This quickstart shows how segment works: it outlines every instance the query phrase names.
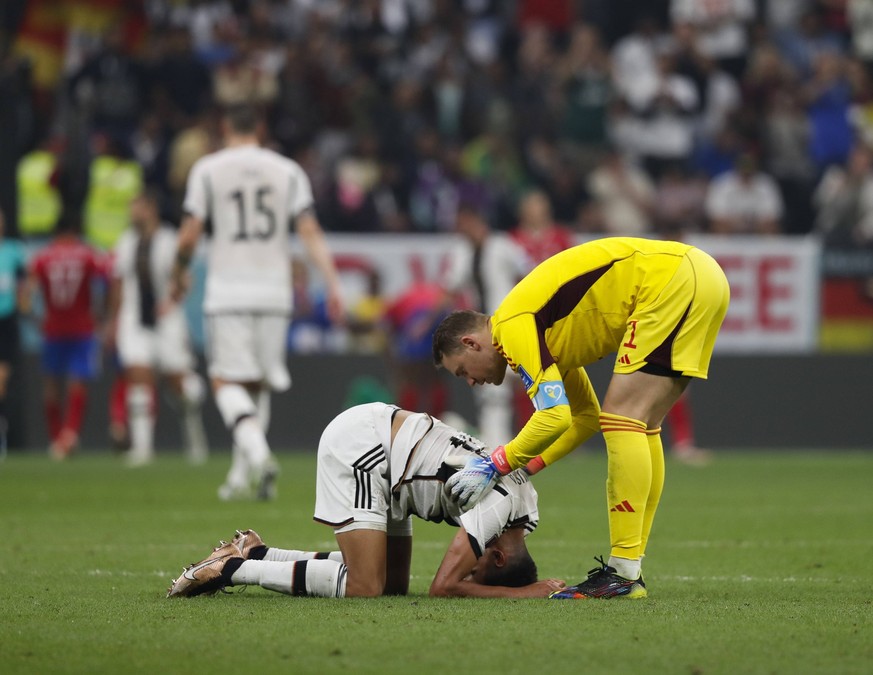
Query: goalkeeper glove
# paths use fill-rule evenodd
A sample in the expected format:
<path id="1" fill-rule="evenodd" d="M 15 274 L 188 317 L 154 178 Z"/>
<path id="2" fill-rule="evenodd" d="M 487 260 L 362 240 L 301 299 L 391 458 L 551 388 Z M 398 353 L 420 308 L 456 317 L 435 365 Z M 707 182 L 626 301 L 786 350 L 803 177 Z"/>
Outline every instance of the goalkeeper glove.
<path id="1" fill-rule="evenodd" d="M 509 473 L 510 469 L 504 447 L 500 445 L 489 457 L 471 456 L 462 469 L 449 478 L 445 485 L 445 489 L 450 499 L 455 502 L 462 511 L 470 510 L 496 482 L 499 476 Z"/>

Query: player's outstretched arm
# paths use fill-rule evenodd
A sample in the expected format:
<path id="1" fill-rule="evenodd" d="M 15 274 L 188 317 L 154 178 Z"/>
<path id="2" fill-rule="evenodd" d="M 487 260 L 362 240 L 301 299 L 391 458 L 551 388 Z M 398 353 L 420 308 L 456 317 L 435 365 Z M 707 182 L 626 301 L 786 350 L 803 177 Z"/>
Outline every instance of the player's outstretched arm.
<path id="1" fill-rule="evenodd" d="M 551 465 L 580 446 L 601 429 L 599 423 L 600 405 L 586 372 L 582 367 L 565 373 L 563 379 L 570 405 L 571 417 L 570 424 L 566 431 L 553 443 L 541 453 L 540 460 L 543 468 Z"/>
<path id="2" fill-rule="evenodd" d="M 344 316 L 344 309 L 339 278 L 333 259 L 325 238 L 323 230 L 313 212 L 309 209 L 299 214 L 295 220 L 295 231 L 303 243 L 308 255 L 319 270 L 325 282 L 327 289 L 327 308 L 330 320 L 335 323 L 342 323 Z"/>

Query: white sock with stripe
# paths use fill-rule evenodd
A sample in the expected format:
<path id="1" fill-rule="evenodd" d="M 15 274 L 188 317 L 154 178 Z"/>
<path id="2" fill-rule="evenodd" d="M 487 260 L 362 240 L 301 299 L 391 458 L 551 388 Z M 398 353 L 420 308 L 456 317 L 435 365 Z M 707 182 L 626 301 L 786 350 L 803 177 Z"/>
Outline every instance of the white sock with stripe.
<path id="1" fill-rule="evenodd" d="M 234 585 L 257 585 L 269 590 L 296 596 L 331 597 L 345 597 L 347 569 L 344 564 L 331 560 L 303 560 L 283 562 L 264 560 L 245 560 L 232 575 L 231 580 Z"/>
<path id="2" fill-rule="evenodd" d="M 325 559 L 343 563 L 343 557 L 341 551 L 323 552 L 312 552 L 295 550 L 291 550 L 269 547 L 264 555 L 263 560 L 285 562 L 302 560 Z"/>

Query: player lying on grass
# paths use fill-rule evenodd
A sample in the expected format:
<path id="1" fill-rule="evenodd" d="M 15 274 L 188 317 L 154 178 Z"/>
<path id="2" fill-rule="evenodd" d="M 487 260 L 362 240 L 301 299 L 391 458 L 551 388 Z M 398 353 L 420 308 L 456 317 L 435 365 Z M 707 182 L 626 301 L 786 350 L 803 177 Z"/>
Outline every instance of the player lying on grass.
<path id="1" fill-rule="evenodd" d="M 223 543 L 206 559 L 185 569 L 169 588 L 168 597 L 201 595 L 234 585 L 256 585 L 287 594 L 326 597 L 373 597 L 383 595 L 403 595 L 408 592 L 412 544 L 412 516 L 459 526 L 430 587 L 432 597 L 545 597 L 566 585 L 560 579 L 537 580 L 536 567 L 526 547 L 525 536 L 538 525 L 537 494 L 523 469 L 499 478 L 493 490 L 464 515 L 443 490 L 446 479 L 472 455 L 488 456 L 483 443 L 423 413 L 413 413 L 379 402 L 352 407 L 335 418 L 324 430 L 318 447 L 315 520 L 333 527 L 340 552 L 318 554 L 267 548 L 253 531 L 239 532 L 232 542 Z"/>

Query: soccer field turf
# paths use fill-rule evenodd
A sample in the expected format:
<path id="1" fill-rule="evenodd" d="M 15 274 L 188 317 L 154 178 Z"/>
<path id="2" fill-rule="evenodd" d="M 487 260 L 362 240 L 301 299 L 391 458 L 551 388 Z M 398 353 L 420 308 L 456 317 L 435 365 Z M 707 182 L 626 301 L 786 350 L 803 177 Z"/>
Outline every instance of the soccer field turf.
<path id="1" fill-rule="evenodd" d="M 427 587 L 454 530 L 416 520 L 410 597 L 366 600 L 294 598 L 255 588 L 212 597 L 165 599 L 166 588 L 184 565 L 199 560 L 237 528 L 253 528 L 274 546 L 322 550 L 335 548 L 331 530 L 312 521 L 315 461 L 312 453 L 282 453 L 279 499 L 271 503 L 220 503 L 214 494 L 230 458 L 217 454 L 205 467 L 189 467 L 180 458 L 163 456 L 154 466 L 129 471 L 110 455 L 86 454 L 61 465 L 37 455 L 12 455 L 0 465 L 0 509 L 7 544 L 0 558 L 0 667 L 3 673 L 269 673 L 632 673 L 873 673 L 873 453 L 775 452 L 719 453 L 711 466 L 699 469 L 668 462 L 667 483 L 644 569 L 650 598 L 636 601 L 451 600 L 427 598 Z M 560 577 L 573 584 L 583 578 L 597 554 L 609 554 L 604 499 L 605 459 L 599 451 L 578 452 L 535 478 L 540 497 L 540 526 L 528 541 L 542 577 Z"/>

